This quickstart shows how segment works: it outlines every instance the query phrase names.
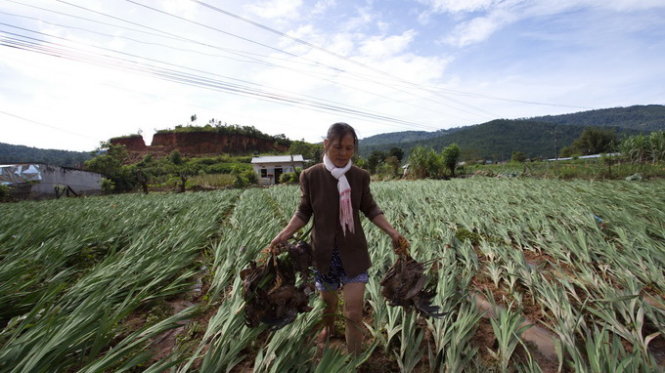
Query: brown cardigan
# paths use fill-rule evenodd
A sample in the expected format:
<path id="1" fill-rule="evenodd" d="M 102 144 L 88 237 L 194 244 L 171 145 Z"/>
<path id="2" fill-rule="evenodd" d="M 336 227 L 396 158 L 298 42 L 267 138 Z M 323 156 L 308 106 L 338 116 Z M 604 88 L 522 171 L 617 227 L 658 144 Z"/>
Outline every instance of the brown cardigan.
<path id="1" fill-rule="evenodd" d="M 300 176 L 301 199 L 295 215 L 306 223 L 314 214 L 314 224 L 312 232 L 312 246 L 314 250 L 314 263 L 317 270 L 324 274 L 328 274 L 334 246 L 338 248 L 346 276 L 353 277 L 367 270 L 371 264 L 365 235 L 361 225 L 358 211 L 362 211 L 365 216 L 371 220 L 378 215 L 383 213 L 374 201 L 369 187 L 370 177 L 368 172 L 355 166 L 351 167 L 345 174 L 350 185 L 354 224 L 354 233 L 347 231 L 345 236 L 339 221 L 339 193 L 337 187 L 337 181 L 322 163 L 313 166 L 303 171 Z"/>

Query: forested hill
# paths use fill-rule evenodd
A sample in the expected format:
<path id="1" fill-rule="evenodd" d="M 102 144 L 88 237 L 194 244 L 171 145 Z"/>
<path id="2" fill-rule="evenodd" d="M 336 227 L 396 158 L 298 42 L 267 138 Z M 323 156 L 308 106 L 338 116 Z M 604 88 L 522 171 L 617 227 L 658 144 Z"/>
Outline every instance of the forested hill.
<path id="1" fill-rule="evenodd" d="M 399 144 L 428 139 L 434 137 L 442 136 L 456 131 L 460 128 L 455 128 L 451 129 L 441 130 L 432 132 L 422 131 L 408 131 L 389 133 L 376 135 L 362 139 L 359 143 L 363 146 L 370 146 L 390 144 Z"/>
<path id="2" fill-rule="evenodd" d="M 588 126 L 613 126 L 639 130 L 644 131 L 658 131 L 665 130 L 665 105 L 636 105 L 631 107 L 601 109 L 561 115 L 551 115 L 539 117 L 529 118 L 529 120 L 567 125 Z"/>
<path id="3" fill-rule="evenodd" d="M 554 157 L 562 147 L 570 145 L 581 134 L 585 127 L 608 127 L 614 129 L 620 137 L 639 133 L 665 129 L 665 105 L 642 105 L 623 108 L 602 109 L 576 113 L 515 120 L 500 119 L 481 124 L 431 132 L 411 131 L 383 134 L 360 140 L 360 154 L 366 158 L 375 150 L 387 151 L 393 147 L 399 147 L 407 153 L 416 146 L 428 146 L 438 150 L 452 143 L 457 143 L 461 148 L 465 159 L 482 158 L 500 160 L 509 159 L 513 151 L 522 151 L 530 157 L 540 157 L 547 158 Z M 387 143 L 387 139 L 400 140 Z M 418 140 L 406 140 L 417 136 Z"/>
<path id="4" fill-rule="evenodd" d="M 457 142 L 462 151 L 462 159 L 481 159 L 506 160 L 510 158 L 513 151 L 522 151 L 529 157 L 535 157 L 550 158 L 555 157 L 563 146 L 570 145 L 584 130 L 584 126 L 563 125 L 525 120 L 495 120 L 487 123 L 460 128 L 453 133 L 442 136 L 432 137 L 426 140 L 414 141 L 406 143 L 366 146 L 361 142 L 360 148 L 362 156 L 367 157 L 374 150 L 386 151 L 392 147 L 400 147 L 407 154 L 416 146 L 432 147 L 439 152 L 443 147 Z M 619 127 L 612 127 L 619 137 L 640 133 L 640 131 L 627 129 Z"/>
<path id="5" fill-rule="evenodd" d="M 61 150 L 47 149 L 43 149 L 19 145 L 13 145 L 4 143 L 0 143 L 0 164 L 23 163 L 43 163 L 53 165 L 69 167 L 78 167 L 85 161 L 92 158 L 91 152 L 80 152 Z"/>

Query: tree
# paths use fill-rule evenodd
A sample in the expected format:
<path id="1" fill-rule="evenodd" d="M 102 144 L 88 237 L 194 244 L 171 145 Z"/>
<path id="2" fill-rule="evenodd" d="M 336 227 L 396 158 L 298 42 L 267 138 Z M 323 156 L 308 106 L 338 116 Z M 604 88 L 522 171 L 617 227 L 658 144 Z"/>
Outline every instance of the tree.
<path id="1" fill-rule="evenodd" d="M 617 141 L 617 137 L 615 131 L 591 127 L 585 129 L 582 133 L 579 138 L 574 141 L 572 146 L 576 150 L 585 155 L 611 152 L 615 150 Z"/>
<path id="2" fill-rule="evenodd" d="M 409 171 L 415 178 L 438 177 L 443 176 L 443 163 L 441 159 L 432 148 L 427 148 L 419 146 L 411 151 L 408 161 L 409 163 Z"/>
<path id="3" fill-rule="evenodd" d="M 180 179 L 180 183 L 178 187 L 178 192 L 183 194 L 186 190 L 186 184 L 190 176 L 196 175 L 196 171 L 195 167 L 186 163 L 182 162 L 178 164 L 172 164 L 169 166 L 172 175 L 177 177 Z"/>
<path id="4" fill-rule="evenodd" d="M 354 165 L 358 167 L 363 169 L 368 170 L 367 161 L 366 159 L 356 155 L 355 157 L 354 155 L 353 161 Z"/>
<path id="5" fill-rule="evenodd" d="M 298 140 L 290 142 L 289 151 L 290 154 L 300 154 L 307 160 L 311 160 L 312 163 L 319 163 L 322 161 L 321 154 L 321 144 L 312 144 L 304 141 L 304 140 Z"/>
<path id="6" fill-rule="evenodd" d="M 394 147 L 390 149 L 388 155 L 396 157 L 399 162 L 401 162 L 403 158 L 404 154 L 404 152 L 401 148 L 397 147 Z"/>
<path id="7" fill-rule="evenodd" d="M 382 175 L 388 178 L 395 178 L 399 176 L 400 164 L 399 159 L 395 156 L 388 156 L 381 165 L 377 167 L 377 173 Z"/>
<path id="8" fill-rule="evenodd" d="M 448 170 L 449 170 L 452 177 L 455 177 L 455 168 L 461 152 L 460 147 L 454 143 L 443 149 L 442 153 L 442 157 L 443 163 Z"/>
<path id="9" fill-rule="evenodd" d="M 371 174 L 375 174 L 377 171 L 377 167 L 383 162 L 386 157 L 385 153 L 381 151 L 376 150 L 371 153 L 367 160 L 367 166 L 368 170 Z"/>
<path id="10" fill-rule="evenodd" d="M 118 168 L 123 164 L 126 163 L 129 158 L 129 153 L 124 145 L 116 145 L 103 141 L 97 151 L 98 156 L 86 162 L 86 165 L 97 165 L 95 164 L 103 165 L 102 169 L 96 168 L 95 172 L 105 173 L 103 171 L 104 167 L 109 167 L 109 173 Z"/>
<path id="11" fill-rule="evenodd" d="M 169 155 L 168 157 L 170 162 L 174 164 L 175 165 L 180 165 L 184 162 L 183 161 L 181 154 L 178 150 L 173 150 Z"/>
<path id="12" fill-rule="evenodd" d="M 565 158 L 574 156 L 575 150 L 572 146 L 564 146 L 560 151 L 559 156 Z"/>
<path id="13" fill-rule="evenodd" d="M 137 168 L 135 172 L 136 172 L 136 179 L 137 181 L 140 185 L 142 189 L 144 194 L 148 194 L 148 178 L 141 168 Z"/>
<path id="14" fill-rule="evenodd" d="M 131 165 L 124 165 L 129 159 L 128 153 L 124 145 L 115 145 L 108 143 L 102 143 L 99 155 L 85 162 L 85 169 L 94 172 L 102 174 L 113 183 L 115 192 L 125 192 L 133 190 L 137 183 L 136 179 L 136 175 Z"/>
<path id="15" fill-rule="evenodd" d="M 514 151 L 512 154 L 511 160 L 514 162 L 522 163 L 526 161 L 527 158 L 525 153 L 520 151 Z"/>

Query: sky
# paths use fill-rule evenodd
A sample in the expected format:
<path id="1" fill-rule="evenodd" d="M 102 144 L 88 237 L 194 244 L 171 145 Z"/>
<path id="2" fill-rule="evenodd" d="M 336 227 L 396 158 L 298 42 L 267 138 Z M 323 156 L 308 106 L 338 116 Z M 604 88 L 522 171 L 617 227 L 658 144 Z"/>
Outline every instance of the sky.
<path id="1" fill-rule="evenodd" d="M 331 123 L 346 122 L 354 126 L 360 139 L 382 133 L 412 130 L 432 131 L 481 123 L 500 118 L 522 118 L 642 104 L 665 104 L 665 0 L 360 0 L 354 1 L 326 0 L 0 0 L 0 142 L 44 148 L 83 151 L 93 150 L 112 137 L 141 133 L 148 146 L 155 131 L 182 125 L 250 125 L 270 135 L 285 134 L 289 139 L 320 142 Z"/>

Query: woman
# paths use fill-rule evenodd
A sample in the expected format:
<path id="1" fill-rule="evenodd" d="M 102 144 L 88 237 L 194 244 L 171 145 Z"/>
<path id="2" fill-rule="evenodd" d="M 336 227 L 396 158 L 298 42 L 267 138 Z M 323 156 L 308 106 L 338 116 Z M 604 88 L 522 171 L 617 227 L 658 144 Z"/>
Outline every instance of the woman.
<path id="1" fill-rule="evenodd" d="M 362 319 L 365 285 L 368 281 L 367 271 L 371 264 L 365 236 L 359 218 L 359 211 L 390 236 L 395 246 L 402 236 L 392 227 L 374 201 L 369 188 L 370 178 L 369 173 L 352 165 L 351 158 L 357 150 L 358 140 L 354 129 L 346 123 L 335 123 L 329 129 L 324 144 L 324 162 L 313 166 L 303 171 L 300 176 L 301 198 L 299 206 L 288 224 L 271 242 L 271 248 L 285 241 L 306 224 L 313 214 L 312 246 L 314 250 L 314 263 L 316 271 L 316 285 L 326 306 L 323 321 L 324 326 L 319 337 L 319 341 L 324 341 L 332 335 L 338 299 L 338 291 L 341 287 L 344 303 L 344 315 L 346 319 L 346 340 L 348 352 L 355 354 L 361 353 L 362 337 Z"/>

